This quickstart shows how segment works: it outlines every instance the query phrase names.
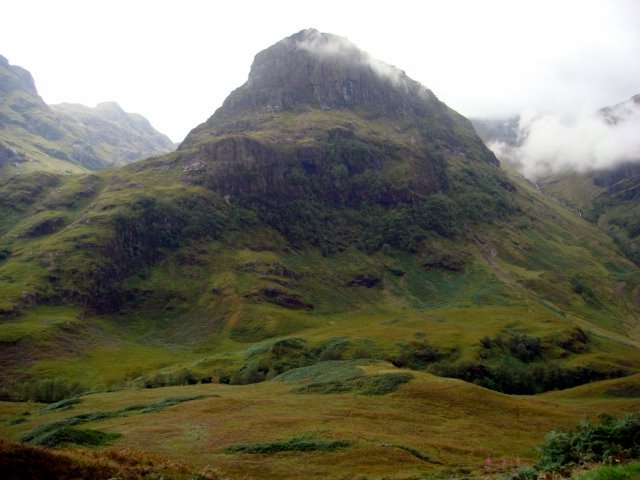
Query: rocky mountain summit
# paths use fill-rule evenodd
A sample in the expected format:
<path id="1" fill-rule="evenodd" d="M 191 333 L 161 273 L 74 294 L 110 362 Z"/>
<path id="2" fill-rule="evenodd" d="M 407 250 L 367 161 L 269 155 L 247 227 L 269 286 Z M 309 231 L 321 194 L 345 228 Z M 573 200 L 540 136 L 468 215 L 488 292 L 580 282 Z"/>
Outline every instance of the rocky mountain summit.
<path id="1" fill-rule="evenodd" d="M 0 93 L 4 96 L 9 94 L 17 90 L 23 90 L 33 95 L 37 95 L 37 92 L 33 78 L 29 71 L 19 66 L 14 65 L 10 65 L 8 60 L 4 56 L 0 55 Z"/>
<path id="2" fill-rule="evenodd" d="M 431 91 L 408 77 L 401 70 L 374 59 L 344 38 L 308 29 L 286 38 L 256 55 L 247 82 L 232 93 L 208 121 L 193 130 L 178 149 L 184 165 L 184 180 L 205 185 L 224 195 L 268 193 L 288 199 L 307 195 L 314 185 L 322 185 L 325 197 L 352 204 L 364 201 L 384 204 L 409 201 L 449 189 L 445 172 L 447 163 L 468 163 L 491 169 L 499 175 L 497 160 L 476 135 L 470 123 L 437 99 Z"/>
<path id="3" fill-rule="evenodd" d="M 39 170 L 71 173 L 98 170 L 106 167 L 122 165 L 153 155 L 173 151 L 173 145 L 169 138 L 155 130 L 145 118 L 136 114 L 125 113 L 116 103 L 103 103 L 94 108 L 67 104 L 48 106 L 39 95 L 32 76 L 27 70 L 10 64 L 6 58 L 0 56 L 0 176 Z"/>
<path id="4" fill-rule="evenodd" d="M 328 110 L 361 107 L 369 107 L 379 114 L 396 116 L 410 112 L 423 116 L 438 103 L 433 93 L 418 83 L 408 78 L 404 72 L 373 58 L 345 38 L 308 29 L 282 40 L 256 55 L 247 82 L 230 94 L 210 123 L 251 110 L 262 110 L 266 112 L 301 111 L 317 108 Z"/>

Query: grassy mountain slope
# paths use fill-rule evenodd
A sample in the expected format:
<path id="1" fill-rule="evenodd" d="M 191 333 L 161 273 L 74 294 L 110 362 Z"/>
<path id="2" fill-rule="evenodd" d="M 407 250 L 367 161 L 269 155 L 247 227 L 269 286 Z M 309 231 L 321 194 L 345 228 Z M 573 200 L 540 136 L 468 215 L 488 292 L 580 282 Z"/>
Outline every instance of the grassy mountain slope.
<path id="1" fill-rule="evenodd" d="M 517 178 L 511 178 L 475 134 L 469 122 L 401 72 L 384 68 L 341 38 L 304 30 L 258 54 L 247 83 L 234 91 L 212 118 L 192 131 L 178 151 L 118 168 L 82 175 L 28 174 L 0 183 L 0 351 L 2 398 L 53 402 L 89 390 L 102 392 L 55 404 L 36 415 L 17 417 L 16 404 L 3 403 L 2 437 L 45 444 L 113 442 L 115 447 L 141 449 L 202 468 L 212 464 L 227 476 L 263 478 L 358 474 L 374 478 L 419 478 L 430 471 L 480 472 L 489 457 L 530 459 L 544 432 L 604 409 L 623 412 L 634 408 L 634 391 L 612 399 L 600 395 L 514 397 L 500 393 L 533 394 L 620 376 L 625 383 L 640 371 L 640 272 L 603 232 Z"/>
<path id="2" fill-rule="evenodd" d="M 543 191 L 584 214 L 586 218 L 595 223 L 608 233 L 623 252 L 637 264 L 640 264 L 640 225 L 638 221 L 640 213 L 640 165 L 636 163 L 627 163 L 605 170 L 580 174 L 563 175 L 548 179 L 540 184 Z"/>
<path id="3" fill-rule="evenodd" d="M 600 231 L 533 190 L 528 184 L 507 177 L 466 120 L 438 101 L 432 93 L 404 76 L 398 84 L 372 70 L 368 57 L 340 38 L 304 30 L 258 55 L 247 84 L 234 92 L 210 120 L 194 130 L 177 152 L 121 168 L 83 176 L 61 177 L 40 172 L 0 184 L 0 275 L 4 376 L 8 396 L 34 396 L 41 379 L 79 382 L 79 388 L 130 383 L 164 384 L 185 367 L 196 376 L 234 383 L 250 383 L 325 359 L 380 358 L 401 366 L 462 378 L 505 392 L 531 393 L 634 372 L 638 369 L 639 272 Z M 297 72 L 297 65 L 319 63 L 299 78 L 292 72 L 285 91 L 262 62 Z M 310 40 L 343 53 L 335 59 L 299 46 Z M 357 71 L 345 74 L 345 67 L 360 62 Z M 306 74 L 316 75 L 312 89 Z"/>
<path id="4" fill-rule="evenodd" d="M 556 172 L 544 178 L 539 178 L 535 181 L 541 190 L 594 223 L 607 232 L 625 255 L 637 264 L 640 264 L 640 227 L 638 221 L 639 216 L 640 152 L 631 152 L 627 152 L 627 160 L 612 167 L 583 172 L 573 171 Z M 511 148 L 518 147 L 522 139 L 523 132 L 519 132 L 519 119 L 493 120 L 474 119 L 473 124 L 485 142 L 500 142 Z M 600 109 L 596 114 L 611 127 L 626 122 L 631 122 L 640 107 L 640 94 L 621 103 Z"/>
<path id="5" fill-rule="evenodd" d="M 339 212 L 354 219 L 350 224 L 322 224 L 308 236 L 317 217 L 297 215 L 291 222 L 265 218 L 249 207 L 228 202 L 210 190 L 179 179 L 186 169 L 178 153 L 118 170 L 83 176 L 30 175 L 0 187 L 3 203 L 0 275 L 4 321 L 0 326 L 5 383 L 24 384 L 29 378 L 78 380 L 84 388 L 145 380 L 187 368 L 196 374 L 241 383 L 263 379 L 286 369 L 333 356 L 340 358 L 368 357 L 393 359 L 400 364 L 495 383 L 499 374 L 483 371 L 506 364 L 521 373 L 538 366 L 539 388 L 545 389 L 544 376 L 549 364 L 586 369 L 578 375 L 614 375 L 637 370 L 638 271 L 599 230 L 519 182 L 507 198 L 519 213 L 502 218 L 455 221 L 452 229 L 442 232 L 406 222 L 412 213 L 379 207 L 380 226 L 360 225 L 357 211 L 342 207 Z M 302 341 L 273 354 L 274 341 L 293 336 Z M 529 354 L 508 344 L 534 336 Z M 492 385 L 500 389 L 521 388 L 516 385 Z"/>
<path id="6" fill-rule="evenodd" d="M 62 173 L 80 173 L 124 164 L 154 155 L 171 151 L 174 147 L 167 137 L 154 130 L 147 120 L 138 115 L 125 113 L 116 103 L 103 103 L 93 109 L 79 105 L 64 104 L 55 106 L 47 106 L 37 92 L 33 79 L 28 71 L 16 66 L 10 65 L 4 57 L 0 56 L 0 176 L 36 171 L 46 171 Z"/>

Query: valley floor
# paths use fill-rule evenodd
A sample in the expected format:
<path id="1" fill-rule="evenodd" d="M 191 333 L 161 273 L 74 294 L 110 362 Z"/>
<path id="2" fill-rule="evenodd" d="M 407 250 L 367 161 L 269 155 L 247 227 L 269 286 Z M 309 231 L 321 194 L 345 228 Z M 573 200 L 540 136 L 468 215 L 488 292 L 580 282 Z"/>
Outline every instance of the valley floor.
<path id="1" fill-rule="evenodd" d="M 9 441 L 26 440 L 47 445 L 60 437 L 60 428 L 104 432 L 110 435 L 110 449 L 156 455 L 215 478 L 242 479 L 305 478 L 396 479 L 447 477 L 462 478 L 510 471 L 521 465 L 536 463 L 538 447 L 548 432 L 555 428 L 570 428 L 579 420 L 605 413 L 619 415 L 640 410 L 640 401 L 637 390 L 629 387 L 640 383 L 640 376 L 598 382 L 568 390 L 533 396 L 508 396 L 457 380 L 436 377 L 426 373 L 399 370 L 385 362 L 327 362 L 327 368 L 318 365 L 262 383 L 242 386 L 210 384 L 150 389 L 129 389 L 81 396 L 75 401 L 44 406 L 36 403 L 0 402 L 0 437 Z M 355 389 L 342 393 L 329 393 L 327 378 L 356 367 L 373 379 L 397 379 L 399 374 L 411 375 L 387 389 L 369 390 Z"/>

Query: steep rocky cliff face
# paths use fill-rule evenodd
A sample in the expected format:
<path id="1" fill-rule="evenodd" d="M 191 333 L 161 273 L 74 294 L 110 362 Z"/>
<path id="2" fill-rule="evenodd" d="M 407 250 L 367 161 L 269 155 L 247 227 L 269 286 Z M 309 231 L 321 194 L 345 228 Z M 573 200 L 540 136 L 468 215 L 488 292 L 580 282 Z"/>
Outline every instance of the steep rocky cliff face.
<path id="1" fill-rule="evenodd" d="M 313 107 L 327 110 L 365 106 L 371 107 L 376 113 L 395 116 L 411 113 L 418 116 L 425 116 L 429 110 L 437 111 L 439 103 L 431 91 L 407 77 L 403 71 L 372 58 L 345 38 L 322 33 L 309 28 L 281 41 L 256 55 L 247 83 L 231 93 L 208 126 L 219 124 L 221 119 L 255 109 L 267 111 L 303 111 Z"/>
<path id="2" fill-rule="evenodd" d="M 314 187 L 323 186 L 325 200 L 343 199 L 348 205 L 360 201 L 379 203 L 410 202 L 450 188 L 449 174 L 465 165 L 491 170 L 499 176 L 498 162 L 482 143 L 467 120 L 439 101 L 431 91 L 409 78 L 401 70 L 374 59 L 344 38 L 311 30 L 302 31 L 277 43 L 256 55 L 247 82 L 233 92 L 209 120 L 192 131 L 178 149 L 184 165 L 183 180 L 204 185 L 223 195 L 246 195 L 267 194 L 288 199 L 297 198 Z"/>
<path id="3" fill-rule="evenodd" d="M 123 165 L 143 158 L 173 150 L 173 145 L 169 138 L 155 130 L 143 116 L 126 113 L 115 103 L 103 103 L 94 108 L 68 104 L 48 106 L 38 94 L 33 78 L 27 70 L 10 64 L 6 58 L 0 56 L 0 175 L 9 175 L 37 170 L 69 173 L 100 169 L 111 166 Z"/>

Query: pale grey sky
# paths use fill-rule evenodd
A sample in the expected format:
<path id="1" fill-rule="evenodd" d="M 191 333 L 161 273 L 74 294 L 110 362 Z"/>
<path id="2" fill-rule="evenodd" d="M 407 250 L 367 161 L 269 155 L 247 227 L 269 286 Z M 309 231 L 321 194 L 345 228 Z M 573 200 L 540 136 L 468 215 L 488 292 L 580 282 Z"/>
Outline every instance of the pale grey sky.
<path id="1" fill-rule="evenodd" d="M 208 118 L 232 90 L 245 82 L 254 54 L 302 28 L 312 28 L 346 37 L 374 57 L 406 71 L 409 76 L 433 90 L 442 101 L 466 116 L 502 116 L 526 111 L 570 116 L 621 101 L 640 91 L 640 2 L 633 0 L 516 0 L 346 1 L 303 2 L 299 0 L 248 1 L 148 0 L 9 0 L 3 3 L 0 54 L 33 73 L 39 92 L 47 103 L 73 102 L 93 106 L 102 101 L 117 101 L 126 111 L 144 114 L 157 129 L 179 142 L 194 127 Z"/>

